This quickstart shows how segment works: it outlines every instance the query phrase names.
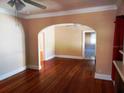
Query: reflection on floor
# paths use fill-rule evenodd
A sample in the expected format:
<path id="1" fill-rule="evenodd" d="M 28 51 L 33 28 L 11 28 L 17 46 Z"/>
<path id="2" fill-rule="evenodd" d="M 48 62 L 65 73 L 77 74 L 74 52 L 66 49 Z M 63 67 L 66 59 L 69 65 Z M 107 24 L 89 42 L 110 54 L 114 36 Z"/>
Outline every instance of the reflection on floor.
<path id="1" fill-rule="evenodd" d="M 8 79 L 1 82 L 0 83 L 0 93 L 113 93 L 113 87 L 112 82 L 108 81 L 96 80 L 94 78 L 94 69 L 95 65 L 93 61 L 82 60 L 70 59 L 55 58 L 46 62 L 45 61 L 45 66 L 39 71 L 31 70 L 27 70 Z"/>

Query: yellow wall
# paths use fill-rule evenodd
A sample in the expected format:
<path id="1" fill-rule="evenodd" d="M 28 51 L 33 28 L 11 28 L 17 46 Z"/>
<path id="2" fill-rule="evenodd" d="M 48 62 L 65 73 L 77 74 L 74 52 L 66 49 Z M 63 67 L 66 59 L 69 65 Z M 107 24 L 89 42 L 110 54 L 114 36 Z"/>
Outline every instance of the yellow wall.
<path id="1" fill-rule="evenodd" d="M 61 56 L 72 56 L 80 58 L 84 58 L 83 51 L 84 53 L 83 47 L 83 43 L 90 44 L 91 42 L 91 31 L 95 31 L 92 28 L 88 27 L 78 24 L 73 24 L 69 25 L 65 24 L 65 26 L 59 26 L 55 27 L 55 54 Z M 85 34 L 85 37 L 83 37 L 84 35 L 83 35 L 84 33 L 82 32 L 87 32 L 88 31 L 90 32 L 86 33 Z"/>
<path id="2" fill-rule="evenodd" d="M 82 56 L 82 42 L 81 29 L 80 31 L 77 27 L 73 26 L 58 26 L 60 27 L 55 27 L 55 54 L 58 55 L 63 55 L 78 56 Z"/>
<path id="3" fill-rule="evenodd" d="M 47 18 L 31 19 L 27 21 L 27 25 L 28 29 L 24 30 L 28 32 L 28 38 L 27 42 L 28 48 L 27 48 L 30 54 L 29 54 L 27 58 L 28 60 L 28 64 L 33 65 L 38 65 L 38 41 L 37 36 L 38 38 L 38 32 L 45 28 L 46 27 L 50 25 L 52 25 L 62 23 L 78 23 L 84 25 L 86 25 L 92 28 L 96 31 L 97 37 L 96 55 L 96 72 L 98 73 L 107 74 L 111 74 L 112 55 L 113 42 L 114 28 L 114 23 L 115 19 L 116 11 L 106 11 L 102 12 L 88 13 L 83 14 L 71 15 L 65 16 L 53 17 Z"/>

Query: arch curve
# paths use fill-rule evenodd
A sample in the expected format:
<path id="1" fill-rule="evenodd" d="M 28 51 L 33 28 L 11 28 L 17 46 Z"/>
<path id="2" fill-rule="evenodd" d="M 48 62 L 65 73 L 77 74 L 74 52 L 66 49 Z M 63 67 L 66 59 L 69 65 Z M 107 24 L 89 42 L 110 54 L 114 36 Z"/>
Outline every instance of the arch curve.
<path id="1" fill-rule="evenodd" d="M 40 46 L 41 48 L 41 43 L 40 44 L 41 40 L 40 38 L 41 36 L 44 40 L 46 38 L 43 36 L 46 30 L 47 32 L 48 29 L 53 30 L 55 30 L 55 26 L 56 27 L 69 26 L 67 27 L 72 26 L 73 26 L 77 28 L 81 31 L 82 31 L 82 33 L 83 34 L 83 32 L 87 32 L 89 31 L 96 32 L 94 29 L 88 26 L 77 23 L 63 23 L 59 24 L 56 24 L 47 26 L 44 28 L 39 32 L 38 33 L 38 63 L 41 69 L 41 58 L 40 60 L 41 55 L 41 51 Z M 47 53 L 44 53 L 42 50 L 42 55 L 45 54 Z M 82 57 L 84 54 L 85 53 L 82 53 Z M 44 46 L 42 46 L 42 47 L 46 47 Z M 44 50 L 46 48 L 42 49 Z M 44 42 L 43 40 L 42 42 Z M 81 45 L 83 46 L 83 44 Z M 82 50 L 83 50 L 83 49 L 80 49 Z M 39 42 L 39 40 L 40 40 L 40 41 Z M 81 47 L 82 48 L 84 47 Z M 82 52 L 83 51 L 81 51 L 81 52 Z M 82 35 L 82 36 L 83 36 L 83 35 Z"/>

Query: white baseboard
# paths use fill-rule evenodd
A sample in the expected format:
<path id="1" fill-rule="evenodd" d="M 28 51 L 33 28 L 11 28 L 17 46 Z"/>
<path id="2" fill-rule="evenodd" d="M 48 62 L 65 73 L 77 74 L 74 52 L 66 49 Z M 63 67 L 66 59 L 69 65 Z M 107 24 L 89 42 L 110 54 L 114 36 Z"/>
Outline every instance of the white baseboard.
<path id="1" fill-rule="evenodd" d="M 76 59 L 83 59 L 83 57 L 81 56 L 77 56 L 65 55 L 55 55 L 55 57 L 63 58 L 67 58 Z"/>
<path id="2" fill-rule="evenodd" d="M 25 70 L 26 70 L 26 67 L 21 67 L 17 69 L 6 73 L 1 75 L 0 76 L 0 81 L 8 78 L 12 76 Z"/>
<path id="3" fill-rule="evenodd" d="M 112 80 L 111 75 L 102 74 L 96 73 L 95 74 L 95 79 L 106 80 L 112 81 L 110 80 Z"/>
<path id="4" fill-rule="evenodd" d="M 51 55 L 53 56 L 47 57 L 46 56 L 45 61 L 52 59 L 56 56 L 55 55 Z"/>
<path id="5" fill-rule="evenodd" d="M 33 65 L 28 65 L 27 68 L 28 69 L 40 70 L 41 68 L 41 66 Z"/>
<path id="6" fill-rule="evenodd" d="M 45 61 L 49 60 L 56 57 L 62 58 L 66 58 L 77 59 L 83 59 L 83 57 L 81 56 L 77 56 L 65 55 L 55 55 L 45 58 Z"/>

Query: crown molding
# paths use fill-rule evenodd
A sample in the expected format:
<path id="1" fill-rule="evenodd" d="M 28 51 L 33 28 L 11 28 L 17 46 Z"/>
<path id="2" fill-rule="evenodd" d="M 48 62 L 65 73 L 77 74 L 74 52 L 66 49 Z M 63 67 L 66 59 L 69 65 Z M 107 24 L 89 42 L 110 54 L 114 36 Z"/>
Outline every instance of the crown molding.
<path id="1" fill-rule="evenodd" d="M 71 15 L 76 14 L 89 13 L 97 12 L 106 11 L 113 10 L 117 10 L 117 6 L 115 5 L 104 5 L 106 6 L 102 6 L 94 7 L 84 8 L 72 10 L 63 11 L 48 13 L 44 13 L 31 15 L 27 16 L 23 16 L 23 18 L 28 19 L 42 18 L 53 17 L 60 16 Z"/>
<path id="2" fill-rule="evenodd" d="M 117 5 L 107 5 L 103 6 L 93 7 L 85 8 L 77 9 L 64 11 L 54 12 L 49 13 L 45 13 L 30 15 L 24 15 L 19 13 L 18 16 L 16 15 L 14 11 L 10 11 L 10 10 L 4 8 L 0 8 L 0 13 L 9 15 L 19 17 L 19 18 L 30 19 L 42 18 L 53 17 L 61 16 L 70 15 L 77 14 L 90 13 L 97 12 L 106 11 L 113 10 L 117 10 Z"/>

